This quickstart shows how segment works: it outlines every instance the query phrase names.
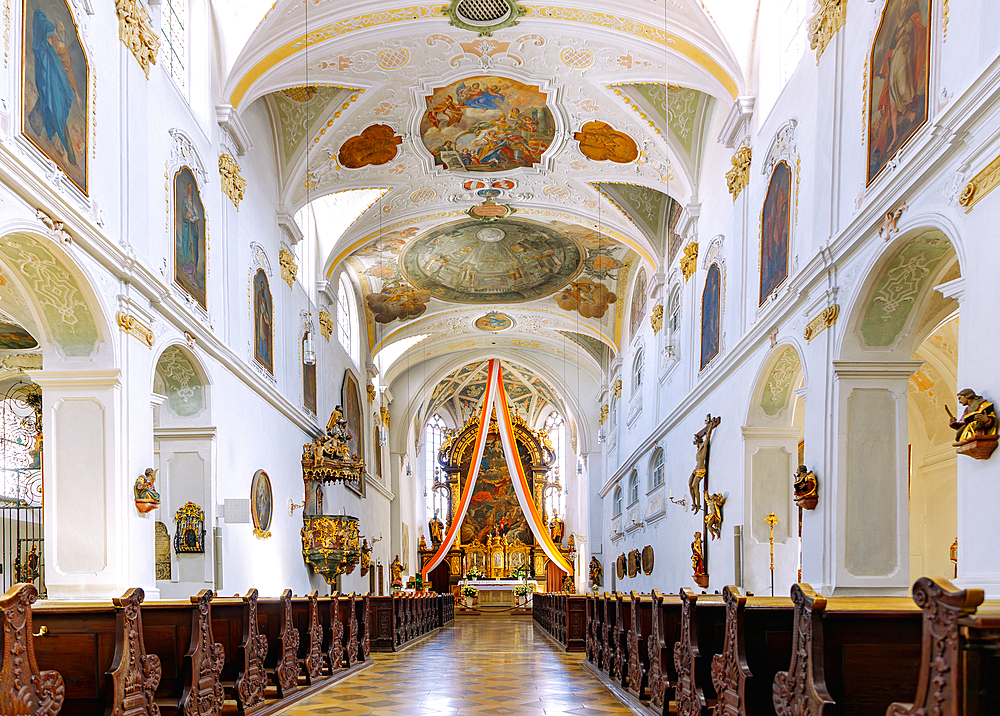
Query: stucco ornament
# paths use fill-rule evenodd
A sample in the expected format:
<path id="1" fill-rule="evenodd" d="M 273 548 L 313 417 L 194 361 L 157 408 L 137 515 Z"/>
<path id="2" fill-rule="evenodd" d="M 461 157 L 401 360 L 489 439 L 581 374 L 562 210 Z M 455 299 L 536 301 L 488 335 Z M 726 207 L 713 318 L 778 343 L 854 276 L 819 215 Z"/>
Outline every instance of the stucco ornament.
<path id="1" fill-rule="evenodd" d="M 119 310 L 116 317 L 119 328 L 123 331 L 132 335 L 151 349 L 155 342 L 155 337 L 150 327 L 135 316 L 125 311 Z"/>
<path id="2" fill-rule="evenodd" d="M 319 310 L 319 320 L 321 335 L 327 340 L 329 340 L 334 328 L 334 323 L 328 311 L 324 310 Z"/>
<path id="3" fill-rule="evenodd" d="M 816 12 L 809 21 L 808 34 L 810 42 L 810 48 L 816 50 L 816 58 L 818 63 L 824 52 L 838 30 L 843 27 L 846 19 L 846 12 L 847 0 L 820 0 Z"/>
<path id="4" fill-rule="evenodd" d="M 119 39 L 128 47 L 139 63 L 148 79 L 150 66 L 156 63 L 156 58 L 160 43 L 157 33 L 151 26 L 149 15 L 143 3 L 139 0 L 116 0 L 116 8 L 119 24 Z"/>
<path id="5" fill-rule="evenodd" d="M 607 404 L 603 404 L 600 409 L 600 415 L 598 421 L 600 425 L 604 425 L 608 418 L 609 411 L 609 407 Z"/>
<path id="6" fill-rule="evenodd" d="M 738 197 L 742 190 L 748 185 L 752 154 L 750 147 L 744 146 L 739 149 L 731 159 L 732 167 L 725 175 L 729 192 L 732 196 L 734 202 Z"/>
<path id="7" fill-rule="evenodd" d="M 281 248 L 279 252 L 279 261 L 282 279 L 288 284 L 290 289 L 292 289 L 297 275 L 298 266 L 291 251 L 286 248 Z"/>
<path id="8" fill-rule="evenodd" d="M 238 210 L 240 202 L 243 200 L 247 183 L 240 173 L 239 167 L 233 157 L 227 153 L 222 153 L 219 158 L 219 168 L 223 190 L 232 201 Z"/>
<path id="9" fill-rule="evenodd" d="M 684 254 L 680 260 L 681 270 L 686 282 L 695 273 L 697 266 L 698 250 L 698 246 L 697 242 L 691 242 L 684 247 Z"/>
<path id="10" fill-rule="evenodd" d="M 659 333 L 663 325 L 663 314 L 664 308 L 662 304 L 653 305 L 650 316 L 650 322 L 654 335 Z"/>

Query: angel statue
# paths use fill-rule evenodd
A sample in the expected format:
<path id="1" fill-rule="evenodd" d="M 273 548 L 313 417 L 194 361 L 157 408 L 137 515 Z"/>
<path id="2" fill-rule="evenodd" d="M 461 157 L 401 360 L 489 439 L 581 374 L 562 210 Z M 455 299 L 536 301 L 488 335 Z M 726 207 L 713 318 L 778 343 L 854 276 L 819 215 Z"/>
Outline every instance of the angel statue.
<path id="1" fill-rule="evenodd" d="M 716 539 L 721 537 L 721 531 L 723 520 L 723 508 L 727 500 L 726 496 L 722 494 L 710 494 L 706 489 L 704 497 L 707 509 L 707 513 L 705 517 L 706 526 L 712 540 Z"/>

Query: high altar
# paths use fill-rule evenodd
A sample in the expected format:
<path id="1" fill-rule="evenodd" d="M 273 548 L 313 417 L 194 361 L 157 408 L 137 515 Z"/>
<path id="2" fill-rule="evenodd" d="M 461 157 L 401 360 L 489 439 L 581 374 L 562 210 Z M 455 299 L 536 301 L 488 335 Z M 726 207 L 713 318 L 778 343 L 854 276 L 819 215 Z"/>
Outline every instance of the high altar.
<path id="1" fill-rule="evenodd" d="M 544 583 L 548 567 L 549 559 L 538 545 L 520 507 L 505 460 L 496 419 L 491 421 L 474 495 L 458 534 L 442 565 L 447 565 L 449 584 L 456 584 L 463 576 L 463 557 L 466 569 L 477 568 L 489 579 L 503 579 L 522 566 L 528 567 L 528 574 Z M 480 418 L 477 413 L 460 431 L 447 436 L 436 458 L 440 468 L 435 487 L 445 498 L 448 525 L 456 517 L 471 465 Z M 518 453 L 534 502 L 547 525 L 551 516 L 544 512 L 543 498 L 549 472 L 556 459 L 546 433 L 531 430 L 520 415 L 514 415 L 512 421 Z M 440 542 L 434 541 L 432 528 L 432 545 L 420 553 L 422 565 L 429 562 Z M 559 544 L 560 552 L 570 553 Z"/>

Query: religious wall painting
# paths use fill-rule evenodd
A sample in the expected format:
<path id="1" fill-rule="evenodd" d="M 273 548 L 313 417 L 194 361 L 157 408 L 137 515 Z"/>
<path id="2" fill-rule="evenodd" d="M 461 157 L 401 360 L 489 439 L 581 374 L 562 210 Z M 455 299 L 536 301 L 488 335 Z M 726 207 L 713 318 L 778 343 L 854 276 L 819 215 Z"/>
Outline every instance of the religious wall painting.
<path id="1" fill-rule="evenodd" d="M 479 330 L 490 332 L 497 332 L 506 330 L 514 326 L 514 321 L 510 316 L 504 313 L 495 311 L 491 311 L 486 314 L 477 318 L 474 322 L 473 326 Z"/>
<path id="2" fill-rule="evenodd" d="M 552 226 L 522 220 L 500 219 L 485 226 L 478 220 L 466 219 L 433 229 L 408 244 L 400 257 L 400 265 L 409 282 L 439 299 L 470 304 L 523 302 L 549 295 L 573 279 L 580 272 L 583 252 L 578 243 L 564 232 Z"/>
<path id="3" fill-rule="evenodd" d="M 173 196 L 174 232 L 174 281 L 203 308 L 207 308 L 207 268 L 207 228 L 205 212 L 197 182 L 190 169 L 184 166 L 174 176 Z"/>
<path id="4" fill-rule="evenodd" d="M 347 431 L 351 437 L 347 443 L 349 452 L 352 456 L 356 455 L 360 460 L 364 461 L 363 438 L 363 420 L 361 394 L 358 381 L 350 370 L 346 370 L 342 385 L 341 402 L 343 417 L 347 422 Z M 365 493 L 362 479 L 356 487 L 348 482 L 348 487 L 362 495 Z"/>
<path id="5" fill-rule="evenodd" d="M 522 511 L 509 473 L 499 433 L 493 432 L 488 435 L 487 442 L 480 465 L 480 470 L 468 510 L 460 531 L 462 544 L 479 543 L 488 544 L 491 536 L 498 535 L 509 545 L 519 541 L 523 544 L 533 544 L 533 536 Z M 518 457 L 526 474 L 531 475 L 530 458 L 519 448 Z M 468 450 L 465 456 L 462 467 L 463 484 L 470 468 L 473 450 Z"/>
<path id="6" fill-rule="evenodd" d="M 646 274 L 644 269 L 640 268 L 634 285 L 631 309 L 630 325 L 629 336 L 630 340 L 638 334 L 645 312 L 647 299 L 646 290 Z"/>
<path id="7" fill-rule="evenodd" d="M 760 284 L 759 304 L 761 304 L 784 282 L 788 275 L 788 266 L 791 205 L 791 172 L 788 164 L 783 161 L 778 163 L 772 174 L 762 212 L 761 225 Z"/>
<path id="8" fill-rule="evenodd" d="M 601 283 L 595 282 L 582 276 L 578 281 L 571 282 L 558 294 L 554 298 L 561 309 L 568 311 L 576 311 L 586 318 L 603 318 L 609 306 L 617 302 L 617 295 Z"/>
<path id="9" fill-rule="evenodd" d="M 90 77 L 89 64 L 72 11 L 64 0 L 24 0 L 22 47 L 23 90 L 22 95 L 22 133 L 85 194 L 89 193 L 88 180 L 90 95 Z"/>
<path id="10" fill-rule="evenodd" d="M 415 288 L 406 281 L 402 280 L 384 282 L 380 292 L 367 294 L 364 299 L 376 322 L 382 324 L 388 324 L 398 319 L 402 321 L 418 317 L 424 313 L 431 296 L 429 292 Z"/>
<path id="11" fill-rule="evenodd" d="M 338 160 L 343 167 L 351 169 L 357 169 L 367 166 L 378 166 L 388 163 L 397 156 L 399 146 L 404 139 L 396 135 L 394 131 L 389 125 L 381 124 L 373 124 L 364 129 L 361 133 L 346 140 L 339 150 Z"/>
<path id="12" fill-rule="evenodd" d="M 271 483 L 269 477 L 265 471 L 259 470 L 254 474 L 251 484 L 251 494 L 250 505 L 255 535 L 263 539 L 271 536 L 270 529 L 273 511 L 273 497 Z"/>
<path id="13" fill-rule="evenodd" d="M 18 324 L 0 321 L 0 349 L 7 350 L 23 350 L 35 348 L 39 345 L 34 337 Z"/>
<path id="14" fill-rule="evenodd" d="M 704 369 L 718 354 L 720 349 L 721 291 L 721 272 L 718 264 L 713 263 L 707 273 L 702 300 L 701 335 L 701 352 L 700 369 Z"/>
<path id="15" fill-rule="evenodd" d="M 634 139 L 623 132 L 616 130 L 605 122 L 597 121 L 591 121 L 584 124 L 579 132 L 574 133 L 573 137 L 579 144 L 579 148 L 582 154 L 593 161 L 610 161 L 616 163 L 628 163 L 637 159 L 639 154 L 638 147 Z"/>
<path id="16" fill-rule="evenodd" d="M 889 162 L 927 120 L 928 112 L 930 37 L 930 0 L 887 0 L 869 58 L 868 107 L 868 156 L 867 179 L 869 185 Z"/>
<path id="17" fill-rule="evenodd" d="M 254 358 L 273 375 L 273 308 L 272 297 L 266 275 L 263 269 L 258 269 L 253 279 L 252 288 L 254 324 Z"/>
<path id="18" fill-rule="evenodd" d="M 449 170 L 485 172 L 503 171 L 536 164 L 555 137 L 555 123 L 552 113 L 546 106 L 546 95 L 537 87 L 508 78 L 494 75 L 480 75 L 459 80 L 435 91 L 426 100 L 427 108 L 420 125 L 421 138 L 426 149 L 433 155 L 435 164 Z"/>

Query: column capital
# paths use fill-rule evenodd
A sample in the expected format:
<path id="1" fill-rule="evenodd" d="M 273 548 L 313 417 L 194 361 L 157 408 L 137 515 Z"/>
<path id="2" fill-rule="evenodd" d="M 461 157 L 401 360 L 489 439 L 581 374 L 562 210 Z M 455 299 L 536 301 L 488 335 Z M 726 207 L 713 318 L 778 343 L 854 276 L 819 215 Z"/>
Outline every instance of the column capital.
<path id="1" fill-rule="evenodd" d="M 895 378 L 908 379 L 922 367 L 924 361 L 833 361 L 834 370 L 838 379 L 868 379 L 872 378 L 889 379 Z"/>
<path id="2" fill-rule="evenodd" d="M 25 371 L 29 378 L 43 390 L 58 389 L 86 389 L 90 390 L 114 388 L 121 385 L 121 371 L 117 369 L 107 370 L 89 370 L 55 371 L 42 369 Z"/>

